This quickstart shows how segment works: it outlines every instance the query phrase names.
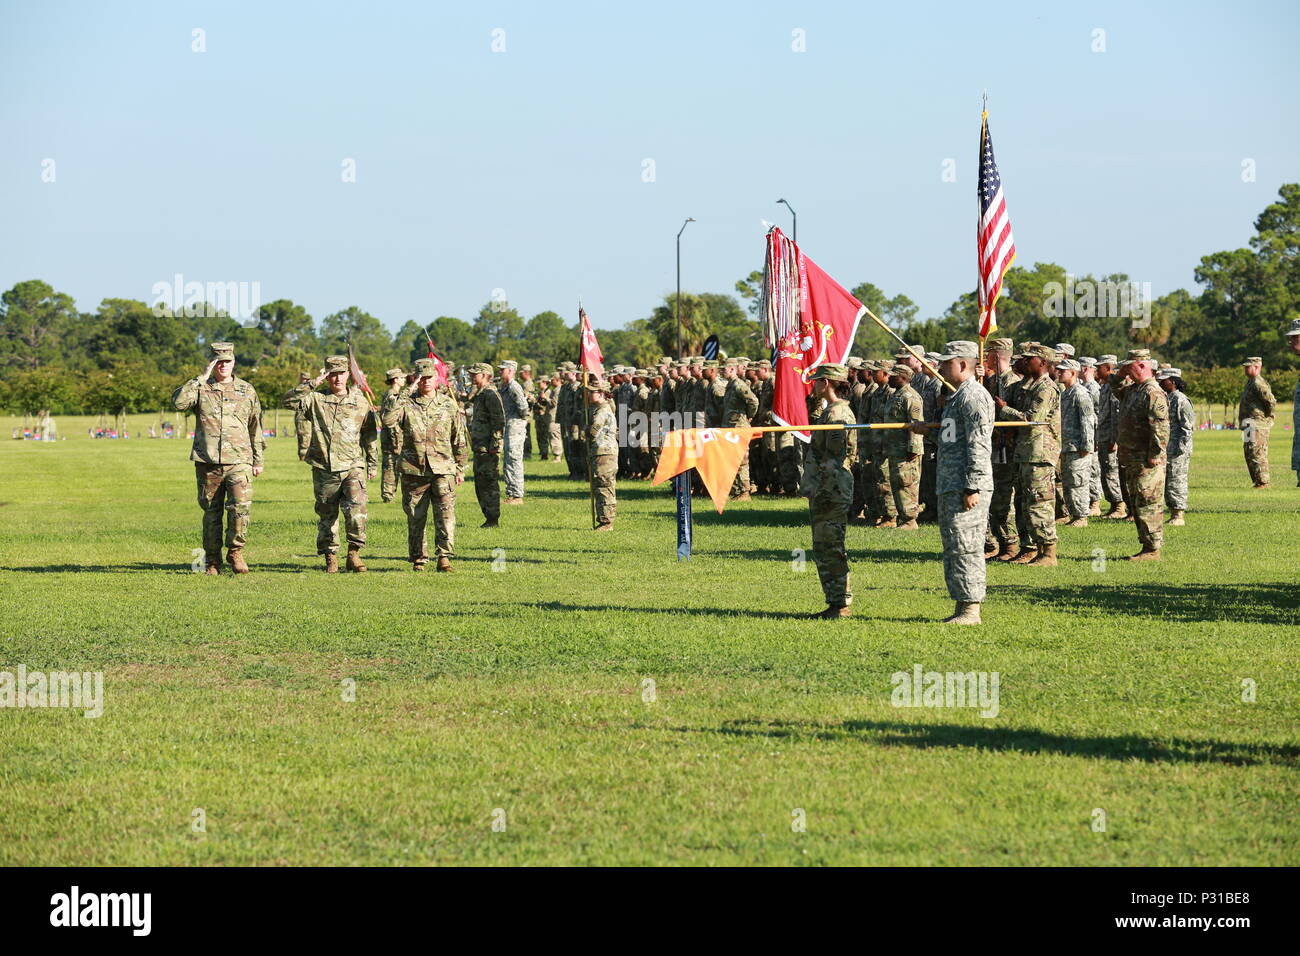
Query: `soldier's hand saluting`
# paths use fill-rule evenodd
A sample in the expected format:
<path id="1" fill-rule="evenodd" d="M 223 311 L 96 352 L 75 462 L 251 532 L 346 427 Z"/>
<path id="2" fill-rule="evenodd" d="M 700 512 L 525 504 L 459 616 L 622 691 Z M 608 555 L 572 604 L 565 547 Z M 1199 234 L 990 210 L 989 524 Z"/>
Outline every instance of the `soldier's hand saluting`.
<path id="1" fill-rule="evenodd" d="M 199 377 L 200 381 L 205 384 L 209 381 L 211 375 L 214 370 L 218 360 L 214 358 L 213 360 L 209 362 L 206 369 Z"/>
<path id="2" fill-rule="evenodd" d="M 313 387 L 318 387 L 325 378 L 327 374 L 326 369 L 321 369 L 318 375 L 311 383 Z"/>

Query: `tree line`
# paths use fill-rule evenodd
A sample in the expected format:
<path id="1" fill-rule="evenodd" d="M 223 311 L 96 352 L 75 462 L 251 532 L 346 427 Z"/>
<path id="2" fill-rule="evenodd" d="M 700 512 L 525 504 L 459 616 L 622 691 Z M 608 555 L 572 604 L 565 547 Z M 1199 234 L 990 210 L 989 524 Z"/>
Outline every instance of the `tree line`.
<path id="1" fill-rule="evenodd" d="M 578 325 L 549 310 L 527 318 L 504 301 L 488 302 L 470 319 L 441 315 L 424 324 L 410 319 L 393 333 L 375 316 L 354 305 L 316 320 L 300 305 L 284 298 L 260 306 L 244 322 L 205 302 L 178 308 L 131 299 L 105 298 L 93 312 L 80 312 L 72 298 L 40 280 L 28 280 L 0 294 L 0 406 L 11 412 L 126 414 L 164 409 L 173 388 L 205 367 L 204 348 L 212 341 L 233 341 L 239 361 L 238 374 L 252 382 L 270 407 L 298 381 L 299 372 L 318 370 L 324 355 L 344 352 L 350 340 L 363 369 L 372 377 L 426 355 L 430 337 L 443 357 L 458 363 L 515 359 L 546 371 L 577 354 Z M 1153 300 L 1143 300 L 1127 274 L 1073 276 L 1054 262 L 1009 269 L 998 309 L 999 335 L 1051 343 L 1070 341 L 1082 356 L 1149 346 L 1159 358 L 1184 369 L 1191 394 L 1202 401 L 1229 406 L 1241 389 L 1240 361 L 1248 355 L 1261 355 L 1276 393 L 1285 398 L 1294 386 L 1296 360 L 1285 344 L 1284 327 L 1300 310 L 1300 184 L 1287 184 L 1256 219 L 1249 247 L 1205 255 L 1193 273 L 1200 292 L 1179 289 Z M 707 336 L 717 334 L 724 352 L 758 357 L 765 351 L 758 313 L 762 274 L 756 270 L 735 284 L 734 294 L 698 293 L 668 294 L 643 317 L 597 334 L 609 360 L 646 366 L 677 350 L 679 304 L 683 354 L 698 354 Z M 939 317 L 919 318 L 917 305 L 904 293 L 890 295 L 869 281 L 851 288 L 854 295 L 908 341 L 936 351 L 947 340 L 974 337 L 979 308 L 974 290 L 961 294 Z M 861 323 L 853 354 L 876 357 L 893 352 L 894 341 L 872 322 Z"/>

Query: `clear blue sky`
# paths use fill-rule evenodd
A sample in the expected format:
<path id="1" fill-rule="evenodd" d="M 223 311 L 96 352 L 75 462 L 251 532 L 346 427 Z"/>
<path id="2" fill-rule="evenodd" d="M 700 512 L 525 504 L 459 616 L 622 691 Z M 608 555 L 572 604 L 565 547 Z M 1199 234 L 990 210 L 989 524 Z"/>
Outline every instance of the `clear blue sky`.
<path id="1" fill-rule="evenodd" d="M 789 226 L 782 195 L 798 210 L 801 246 L 845 286 L 865 280 L 912 297 L 929 318 L 974 284 L 974 179 L 981 90 L 989 90 L 991 127 L 1022 264 L 1053 260 L 1076 273 L 1125 271 L 1160 294 L 1192 282 L 1200 255 L 1245 244 L 1254 218 L 1286 181 L 1300 181 L 1300 4 L 1282 3 L 909 3 L 527 3 L 5 2 L 0 7 L 0 287 L 38 277 L 73 295 L 84 312 L 109 295 L 151 300 L 151 286 L 180 272 L 190 281 L 260 281 L 263 300 L 292 297 L 317 317 L 356 304 L 395 327 L 445 313 L 470 318 L 498 287 L 525 316 L 553 308 L 573 322 L 579 294 L 598 328 L 642 317 L 674 286 L 674 236 L 685 216 L 696 217 L 683 236 L 683 288 L 730 293 L 736 279 L 762 264 L 762 218 Z M 357 160 L 357 183 L 340 182 L 343 159 Z M 207 53 L 191 53 L 193 27 L 205 29 Z M 956 183 L 940 181 L 944 159 L 956 159 Z M 56 182 L 41 182 L 43 159 L 56 160 Z M 490 51 L 495 28 L 505 30 L 505 53 Z M 806 53 L 792 52 L 793 30 L 805 30 Z M 1245 158 L 1256 161 L 1256 182 L 1241 181 Z M 1092 53 L 1094 29 L 1105 29 L 1105 53 Z M 655 161 L 655 182 L 643 182 L 643 159 Z"/>

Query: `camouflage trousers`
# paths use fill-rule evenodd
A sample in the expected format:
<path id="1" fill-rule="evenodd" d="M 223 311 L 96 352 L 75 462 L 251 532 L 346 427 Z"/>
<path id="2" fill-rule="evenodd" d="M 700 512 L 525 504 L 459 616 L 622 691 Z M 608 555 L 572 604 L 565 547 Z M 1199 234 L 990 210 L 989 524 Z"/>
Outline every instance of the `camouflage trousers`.
<path id="1" fill-rule="evenodd" d="M 738 470 L 730 491 L 730 497 L 734 498 L 744 494 L 749 494 L 751 476 L 749 451 L 747 447 L 741 460 Z"/>
<path id="2" fill-rule="evenodd" d="M 850 605 L 852 601 L 850 575 L 845 541 L 848 510 L 853 496 L 853 482 L 851 474 L 846 470 L 837 470 L 820 486 L 813 489 L 809 497 L 810 520 L 812 535 L 813 555 L 825 599 L 828 605 Z"/>
<path id="3" fill-rule="evenodd" d="M 1012 512 L 1018 466 L 1014 463 L 996 463 L 992 465 L 994 488 L 988 508 L 989 524 L 989 532 L 994 542 L 1001 546 L 1012 546 L 1019 542 L 1019 532 L 1012 526 Z"/>
<path id="4" fill-rule="evenodd" d="M 548 450 L 551 457 L 555 459 L 562 457 L 564 450 L 560 427 L 557 422 L 551 421 L 548 426 L 547 434 L 548 436 Z"/>
<path id="5" fill-rule="evenodd" d="M 1188 481 L 1191 452 L 1168 458 L 1166 465 L 1164 499 L 1166 506 L 1173 510 L 1186 511 L 1188 501 Z"/>
<path id="6" fill-rule="evenodd" d="M 595 494 L 596 518 L 598 526 L 612 523 L 616 513 L 616 494 L 618 459 L 617 454 L 601 454 L 593 457 L 593 479 Z"/>
<path id="7" fill-rule="evenodd" d="M 1147 467 L 1144 461 L 1134 461 L 1121 461 L 1121 477 L 1131 513 L 1134 517 L 1140 543 L 1145 548 L 1160 549 L 1163 542 L 1163 498 L 1165 482 L 1165 463 L 1159 463 L 1154 467 Z"/>
<path id="8" fill-rule="evenodd" d="M 431 504 L 436 503 L 434 511 L 435 535 L 435 558 L 454 557 L 456 484 L 454 475 L 434 475 L 427 473 L 420 475 L 402 474 L 402 502 L 408 525 L 408 559 L 413 563 L 429 558 L 425 531 Z"/>
<path id="9" fill-rule="evenodd" d="M 382 465 L 383 469 L 381 489 L 381 500 L 385 503 L 392 501 L 395 496 L 401 470 L 401 454 L 390 451 L 384 451 L 382 456 L 383 460 Z"/>
<path id="10" fill-rule="evenodd" d="M 477 501 L 485 518 L 489 520 L 498 520 L 500 515 L 499 458 L 497 453 L 474 451 L 474 483 Z"/>
<path id="11" fill-rule="evenodd" d="M 577 434 L 580 430 L 573 425 L 569 444 L 570 452 L 569 462 L 572 477 L 586 480 L 586 456 L 587 444 L 584 438 Z"/>
<path id="12" fill-rule="evenodd" d="M 531 418 L 525 418 L 525 430 L 523 440 L 523 459 L 531 459 L 533 454 L 533 422 Z"/>
<path id="13" fill-rule="evenodd" d="M 853 483 L 853 494 L 848 512 L 850 519 L 856 519 L 860 517 L 867 505 L 865 465 L 862 461 L 856 461 L 851 464 Z"/>
<path id="14" fill-rule="evenodd" d="M 1055 517 L 1055 500 L 1056 494 L 1055 467 L 1051 463 L 1035 462 L 1021 462 L 1019 466 L 1017 507 L 1024 503 L 1028 536 L 1022 536 L 1022 548 L 1030 538 L 1037 546 L 1054 545 L 1057 540 Z"/>
<path id="15" fill-rule="evenodd" d="M 365 467 L 356 467 L 346 471 L 332 472 L 316 468 L 312 469 L 315 510 L 318 516 L 317 539 L 317 553 L 321 555 L 339 552 L 338 520 L 340 508 L 343 513 L 349 551 L 359 549 L 365 545 L 368 503 Z"/>
<path id="16" fill-rule="evenodd" d="M 503 431 L 503 453 L 502 458 L 507 498 L 524 498 L 524 471 L 523 467 L 524 445 L 527 422 L 523 419 L 514 419 L 506 422 Z"/>
<path id="17" fill-rule="evenodd" d="M 1081 458 L 1076 451 L 1065 451 L 1062 456 L 1063 474 L 1063 495 L 1070 518 L 1088 517 L 1091 501 L 1090 497 L 1092 468 L 1097 456 L 1091 453 Z"/>
<path id="18" fill-rule="evenodd" d="M 224 543 L 227 550 L 238 550 L 244 548 L 250 517 L 252 494 L 252 466 L 247 464 L 214 465 L 196 462 L 195 467 L 199 507 L 203 510 L 202 530 L 205 559 L 208 564 L 220 564 L 223 539 L 222 516 L 224 510 L 226 518 Z"/>
<path id="19" fill-rule="evenodd" d="M 1100 455 L 1095 449 L 1093 454 L 1089 456 L 1090 465 L 1089 484 L 1089 498 L 1090 506 L 1100 501 L 1102 496 L 1101 483 L 1101 474 Z"/>
<path id="20" fill-rule="evenodd" d="M 903 459 L 889 459 L 889 478 L 890 488 L 897 514 L 897 520 L 902 523 L 916 518 L 918 512 L 920 483 L 922 464 L 920 456 L 910 461 Z"/>
<path id="21" fill-rule="evenodd" d="M 1119 461 L 1117 452 L 1099 450 L 1097 454 L 1100 470 L 1100 475 L 1102 494 L 1107 502 L 1113 505 L 1124 500 L 1119 474 Z"/>
<path id="22" fill-rule="evenodd" d="M 796 494 L 802 482 L 803 472 L 803 443 L 788 432 L 777 433 L 777 467 L 781 488 L 788 494 Z"/>
<path id="23" fill-rule="evenodd" d="M 1247 423 L 1249 427 L 1243 430 L 1243 446 L 1245 459 L 1252 482 L 1256 485 L 1266 485 L 1270 483 L 1270 475 L 1268 455 L 1270 428 Z M 1247 436 L 1253 440 L 1247 441 Z"/>
<path id="24" fill-rule="evenodd" d="M 890 463 L 888 459 L 878 455 L 870 463 L 870 475 L 869 480 L 875 487 L 875 497 L 877 506 L 880 510 L 879 516 L 888 520 L 895 520 L 898 514 L 890 482 Z"/>
<path id="25" fill-rule="evenodd" d="M 943 564 L 945 580 L 950 595 L 955 601 L 983 603 L 986 592 L 986 566 L 983 548 L 985 529 L 988 523 L 990 500 L 989 492 L 980 492 L 978 504 L 968 510 L 963 510 L 961 491 L 938 494 L 938 519 L 943 549 Z"/>
<path id="26" fill-rule="evenodd" d="M 922 455 L 919 485 L 919 503 L 924 506 L 924 514 L 927 520 L 937 520 L 937 452 L 935 448 L 927 444 Z"/>

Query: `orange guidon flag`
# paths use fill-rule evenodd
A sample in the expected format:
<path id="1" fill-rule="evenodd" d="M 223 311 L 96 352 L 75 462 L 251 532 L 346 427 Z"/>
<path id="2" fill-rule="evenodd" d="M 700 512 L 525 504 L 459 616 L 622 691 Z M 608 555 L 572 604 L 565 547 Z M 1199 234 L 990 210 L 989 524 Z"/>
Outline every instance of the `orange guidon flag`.
<path id="1" fill-rule="evenodd" d="M 722 513 L 742 460 L 753 437 L 762 434 L 763 430 L 758 428 L 696 428 L 671 431 L 665 435 L 658 464 L 652 485 L 662 483 L 693 467 L 699 472 L 718 512 Z"/>

